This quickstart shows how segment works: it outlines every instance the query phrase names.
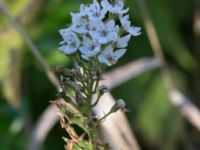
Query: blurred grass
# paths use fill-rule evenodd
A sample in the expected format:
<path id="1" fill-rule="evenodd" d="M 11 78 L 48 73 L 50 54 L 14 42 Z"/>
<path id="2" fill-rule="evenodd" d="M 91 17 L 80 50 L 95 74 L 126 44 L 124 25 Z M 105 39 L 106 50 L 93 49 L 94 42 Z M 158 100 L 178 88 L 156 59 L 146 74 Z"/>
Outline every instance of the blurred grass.
<path id="1" fill-rule="evenodd" d="M 3 150 L 21 149 L 26 149 L 27 139 L 29 136 L 29 131 L 43 111 L 48 105 L 50 100 L 54 99 L 56 91 L 46 77 L 38 63 L 24 44 L 20 37 L 7 21 L 7 19 L 0 14 L 1 21 L 0 26 L 0 97 L 0 144 Z M 133 129 L 136 134 L 143 149 L 164 149 L 169 150 L 178 149 L 182 150 L 191 147 L 198 149 L 196 145 L 200 145 L 200 141 L 193 145 L 200 136 L 193 127 L 181 118 L 176 110 L 169 104 L 164 87 L 161 80 L 159 70 L 150 72 L 144 74 L 119 87 L 115 88 L 112 92 L 114 96 L 124 98 L 127 102 L 127 106 L 131 111 L 127 115 Z M 194 56 L 194 52 L 197 51 L 193 46 L 194 39 L 192 25 L 194 6 L 194 0 L 177 1 L 169 0 L 145 0 L 149 9 L 163 48 L 175 82 L 178 88 L 186 92 L 195 103 L 200 107 L 200 102 L 195 99 L 200 99 L 199 86 L 200 79 L 199 62 L 196 58 L 200 56 Z M 58 30 L 65 27 L 71 21 L 70 16 L 70 12 L 74 12 L 78 10 L 81 0 L 71 0 L 67 1 L 59 0 L 38 0 L 32 7 L 37 7 L 27 14 L 25 19 L 22 23 L 26 30 L 47 61 L 49 65 L 53 67 L 57 65 L 65 64 L 69 65 L 70 61 L 64 56 L 58 52 L 58 44 L 61 39 L 58 34 Z M 126 0 L 126 5 L 130 6 L 130 15 L 133 20 L 134 25 L 143 26 L 142 35 L 138 38 L 133 38 L 130 43 L 126 56 L 121 60 L 119 65 L 125 64 L 130 61 L 147 56 L 152 56 L 152 51 L 144 29 L 141 14 L 135 1 L 130 0 Z M 62 149 L 61 131 L 58 125 L 50 133 L 42 148 L 43 149 L 54 149 L 58 146 Z M 19 0 L 13 1 L 9 0 L 4 3 L 15 17 L 25 15 L 20 13 L 22 13 L 26 8 L 30 1 L 26 0 Z M 13 132 L 13 125 L 16 121 L 21 127 L 18 132 Z M 190 138 L 192 134 L 190 133 L 195 133 L 195 137 Z M 27 108 L 23 112 L 21 108 Z M 194 75 L 198 77 L 193 79 Z M 88 0 L 84 3 L 91 2 Z"/>

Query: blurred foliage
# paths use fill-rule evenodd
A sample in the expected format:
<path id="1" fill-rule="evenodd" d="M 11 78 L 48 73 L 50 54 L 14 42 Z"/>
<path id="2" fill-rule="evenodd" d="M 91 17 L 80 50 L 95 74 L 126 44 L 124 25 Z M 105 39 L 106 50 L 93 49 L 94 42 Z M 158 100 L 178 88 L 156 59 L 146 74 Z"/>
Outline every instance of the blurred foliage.
<path id="1" fill-rule="evenodd" d="M 45 108 L 49 105 L 49 101 L 55 99 L 56 91 L 45 75 L 40 65 L 33 56 L 18 34 L 13 28 L 5 17 L 0 13 L 0 87 L 0 140 L 1 150 L 22 150 L 26 148 L 31 130 Z M 132 111 L 127 114 L 133 130 L 135 132 L 142 149 L 152 150 L 161 149 L 168 150 L 199 149 L 200 145 L 200 136 L 199 132 L 179 115 L 176 109 L 172 107 L 167 98 L 166 91 L 161 79 L 159 69 L 142 74 L 121 86 L 116 88 L 112 92 L 115 97 L 123 97 L 127 102 L 127 107 Z M 200 56 L 198 44 L 200 36 L 193 33 L 193 21 L 195 9 L 195 0 L 146 0 L 149 11 L 154 23 L 163 48 L 166 58 L 171 70 L 175 84 L 180 89 L 198 106 L 200 106 L 200 78 L 200 71 L 199 67 L 200 63 Z M 70 12 L 78 11 L 81 0 L 70 0 L 66 1 L 62 0 L 6 0 L 5 4 L 13 15 L 21 22 L 33 41 L 40 50 L 45 59 L 52 68 L 57 65 L 66 64 L 70 65 L 69 59 L 58 52 L 58 44 L 61 39 L 58 34 L 58 30 L 65 27 L 70 21 Z M 136 39 L 132 39 L 125 57 L 121 60 L 119 65 L 125 64 L 133 60 L 148 56 L 152 56 L 152 50 L 146 35 L 141 14 L 136 1 L 126 0 L 126 5 L 130 6 L 130 16 L 135 25 L 142 26 L 143 30 L 142 35 Z M 51 132 L 43 145 L 41 149 L 62 149 L 64 143 L 60 138 L 63 133 L 58 123 Z M 88 0 L 83 3 L 91 2 Z"/>

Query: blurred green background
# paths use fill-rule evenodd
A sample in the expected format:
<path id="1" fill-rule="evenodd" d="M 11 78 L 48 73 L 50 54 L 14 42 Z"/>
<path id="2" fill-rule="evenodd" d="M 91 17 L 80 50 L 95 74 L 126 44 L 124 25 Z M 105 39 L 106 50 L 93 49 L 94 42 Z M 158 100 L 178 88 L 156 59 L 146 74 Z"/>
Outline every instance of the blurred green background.
<path id="1" fill-rule="evenodd" d="M 31 131 L 34 125 L 46 107 L 49 105 L 49 101 L 56 98 L 56 90 L 49 81 L 40 65 L 29 50 L 18 33 L 13 28 L 7 18 L 0 12 L 0 150 L 26 150 Z M 127 106 L 131 111 L 127 113 L 131 126 L 142 149 L 147 150 L 196 150 L 200 149 L 200 133 L 189 123 L 181 117 L 179 113 L 169 102 L 167 97 L 166 90 L 162 82 L 159 70 L 153 70 L 145 73 L 112 90 L 112 94 L 116 97 L 121 97 L 126 100 Z M 174 80 L 175 86 L 191 99 L 196 106 L 200 107 L 200 29 L 199 24 L 196 24 L 196 20 L 200 19 L 200 2 L 196 0 L 146 0 L 147 6 L 151 15 L 164 51 L 165 56 Z M 85 3 L 93 1 L 91 0 L 4 0 L 4 3 L 15 17 L 19 20 L 50 66 L 54 67 L 58 65 L 66 64 L 70 65 L 70 61 L 58 51 L 59 42 L 61 38 L 58 34 L 58 30 L 66 26 L 71 21 L 70 16 L 70 12 L 77 12 L 82 1 Z M 126 4 L 130 9 L 130 16 L 134 25 L 142 26 L 142 35 L 137 38 L 132 38 L 128 48 L 127 54 L 120 61 L 119 66 L 135 60 L 153 55 L 145 30 L 142 16 L 136 1 L 132 0 L 126 0 Z M 62 149 L 64 143 L 61 137 L 64 134 L 58 122 L 43 144 L 41 149 L 47 150 Z M 118 67 L 116 66 L 110 69 Z"/>

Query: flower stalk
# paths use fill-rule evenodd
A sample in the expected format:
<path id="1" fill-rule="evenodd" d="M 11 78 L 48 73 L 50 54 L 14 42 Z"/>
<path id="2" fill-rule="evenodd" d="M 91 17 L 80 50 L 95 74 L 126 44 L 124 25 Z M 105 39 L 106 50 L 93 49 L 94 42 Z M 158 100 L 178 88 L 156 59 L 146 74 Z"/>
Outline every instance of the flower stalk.
<path id="1" fill-rule="evenodd" d="M 92 109 L 99 103 L 104 93 L 108 91 L 107 86 L 100 86 L 99 83 L 102 79 L 101 72 L 103 66 L 111 66 L 117 63 L 120 58 L 126 53 L 126 48 L 131 37 L 140 35 L 141 27 L 132 26 L 129 20 L 129 15 L 127 15 L 129 8 L 124 9 L 124 4 L 122 0 L 117 0 L 113 1 L 103 0 L 100 2 L 93 0 L 93 4 L 85 5 L 83 3 L 80 7 L 80 12 L 75 13 L 71 13 L 72 19 L 72 24 L 67 28 L 58 31 L 64 40 L 60 42 L 60 46 L 59 50 L 64 54 L 72 59 L 74 68 L 70 69 L 62 67 L 56 70 L 61 79 L 60 83 L 62 86 L 59 96 L 62 100 L 54 102 L 60 110 L 59 114 L 61 126 L 68 132 L 69 136 L 63 138 L 66 142 L 65 149 L 68 150 L 78 149 L 93 150 L 101 150 L 110 149 L 107 143 L 102 144 L 98 131 L 98 126 L 110 115 L 119 110 L 126 111 L 124 101 L 120 99 L 116 103 L 110 110 L 109 112 L 102 116 L 96 116 Z M 73 126 L 76 125 L 84 132 L 79 136 Z"/>

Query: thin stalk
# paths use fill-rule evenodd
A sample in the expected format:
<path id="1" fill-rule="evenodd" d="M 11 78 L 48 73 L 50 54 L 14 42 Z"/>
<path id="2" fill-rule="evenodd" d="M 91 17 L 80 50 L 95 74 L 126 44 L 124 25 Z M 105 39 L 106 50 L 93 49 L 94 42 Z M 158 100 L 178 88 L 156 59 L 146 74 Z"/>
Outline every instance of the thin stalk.
<path id="1" fill-rule="evenodd" d="M 103 117 L 98 120 L 99 122 L 99 123 L 105 119 L 107 118 L 105 117 L 107 117 L 114 112 L 110 111 L 108 113 L 103 116 Z"/>
<path id="2" fill-rule="evenodd" d="M 94 104 L 92 104 L 92 107 L 95 107 L 98 103 L 102 95 L 100 94 L 99 94 Z"/>

